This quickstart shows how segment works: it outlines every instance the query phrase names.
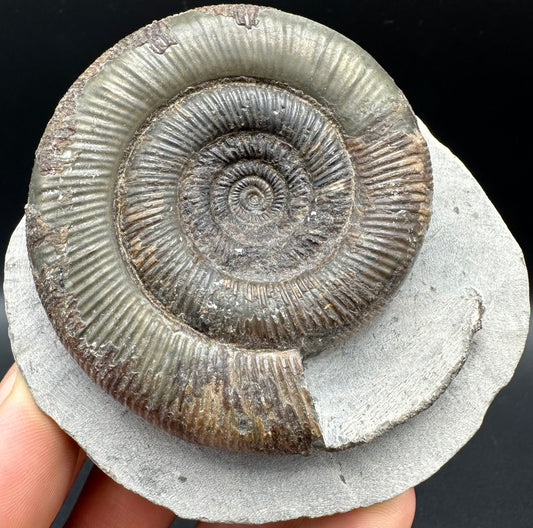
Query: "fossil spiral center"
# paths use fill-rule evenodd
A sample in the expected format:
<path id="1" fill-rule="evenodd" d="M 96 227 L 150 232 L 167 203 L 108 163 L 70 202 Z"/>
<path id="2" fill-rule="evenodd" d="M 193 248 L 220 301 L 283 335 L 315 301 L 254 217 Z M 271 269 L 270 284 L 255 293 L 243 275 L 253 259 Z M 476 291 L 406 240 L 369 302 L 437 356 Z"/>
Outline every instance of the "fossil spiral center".
<path id="1" fill-rule="evenodd" d="M 266 210 L 270 210 L 274 200 L 274 194 L 267 182 L 254 175 L 250 175 L 234 183 L 230 191 L 229 202 L 230 207 L 233 213 L 244 221 L 255 221 L 265 219 L 262 215 Z M 280 211 L 279 205 L 274 210 Z"/>
<path id="2" fill-rule="evenodd" d="M 281 216 L 287 204 L 287 186 L 282 175 L 262 159 L 242 159 L 217 170 L 211 177 L 213 181 L 211 192 L 211 214 L 220 226 L 228 227 L 233 225 L 244 232 L 259 226 L 265 226 Z M 267 141 L 266 137 L 254 136 L 248 134 L 239 138 L 234 137 L 221 141 L 226 149 L 228 140 L 232 146 L 241 141 Z M 201 163 L 208 165 L 214 162 L 210 159 L 202 158 Z M 219 149 L 222 145 L 216 145 L 215 149 Z"/>

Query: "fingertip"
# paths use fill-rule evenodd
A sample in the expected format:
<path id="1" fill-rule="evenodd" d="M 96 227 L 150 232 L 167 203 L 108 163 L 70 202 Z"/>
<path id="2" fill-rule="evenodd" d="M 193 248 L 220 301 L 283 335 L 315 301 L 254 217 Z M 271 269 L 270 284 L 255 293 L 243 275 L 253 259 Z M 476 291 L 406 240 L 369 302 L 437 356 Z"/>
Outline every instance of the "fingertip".
<path id="1" fill-rule="evenodd" d="M 414 521 L 415 516 L 416 512 L 416 506 L 417 502 L 415 489 L 411 488 L 404 493 L 403 501 L 406 503 L 403 506 L 403 510 L 405 517 L 405 521 L 404 519 L 405 526 L 411 527 Z"/>
<path id="2" fill-rule="evenodd" d="M 414 489 L 412 488 L 397 496 L 383 502 L 375 504 L 366 508 L 361 508 L 343 515 L 353 514 L 357 519 L 355 526 L 362 528 L 411 528 L 414 519 L 416 507 L 416 497 Z M 341 526 L 353 526 L 350 524 L 340 525 Z"/>
<path id="3" fill-rule="evenodd" d="M 170 510 L 152 503 L 146 499 L 123 487 L 114 481 L 97 468 L 93 467 L 80 496 L 65 526 L 69 528 L 87 528 L 97 526 L 101 528 L 139 528 L 149 526 L 153 528 L 166 528 L 173 522 L 175 515 Z"/>
<path id="4" fill-rule="evenodd" d="M 416 496 L 415 489 L 412 488 L 388 501 L 389 515 L 396 520 L 398 528 L 410 528 L 412 525 L 414 520 L 416 509 Z M 397 525 L 390 525 L 393 526 Z"/>
<path id="5" fill-rule="evenodd" d="M 18 366 L 14 363 L 7 372 L 3 379 L 0 383 L 0 407 L 4 401 L 8 398 L 11 392 L 18 373 Z"/>
<path id="6" fill-rule="evenodd" d="M 2 448 L 0 455 L 0 526 L 48 526 L 54 518 L 68 492 L 79 467 L 80 449 L 56 424 L 37 407 L 17 367 L 13 365 L 0 387 L 3 392 L 3 400 L 0 404 L 0 444 Z"/>

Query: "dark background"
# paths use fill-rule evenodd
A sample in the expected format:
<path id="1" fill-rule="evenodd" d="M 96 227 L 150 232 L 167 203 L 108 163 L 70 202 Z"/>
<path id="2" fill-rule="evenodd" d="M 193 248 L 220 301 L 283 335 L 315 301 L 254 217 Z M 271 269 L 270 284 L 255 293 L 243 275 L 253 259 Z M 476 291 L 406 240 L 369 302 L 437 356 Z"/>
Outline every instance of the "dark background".
<path id="1" fill-rule="evenodd" d="M 479 181 L 525 252 L 526 262 L 532 263 L 531 224 L 531 193 L 528 186 L 531 178 L 532 99 L 533 87 L 531 83 L 533 4 L 530 0 L 406 0 L 314 1 L 262 2 L 318 21 L 350 37 L 378 60 L 405 93 L 415 111 L 439 140 L 457 154 Z M 1 195 L 0 254 L 4 254 L 10 234 L 22 215 L 35 149 L 54 108 L 71 83 L 94 59 L 121 38 L 153 20 L 210 2 L 151 0 L 103 0 L 49 1 L 0 0 L 0 183 Z M 476 437 L 439 473 L 418 487 L 418 508 L 415 528 L 473 527 L 524 528 L 533 526 L 533 344 L 531 340 L 512 383 L 497 397 Z M 4 314 L 0 318 L 0 376 L 11 362 Z"/>

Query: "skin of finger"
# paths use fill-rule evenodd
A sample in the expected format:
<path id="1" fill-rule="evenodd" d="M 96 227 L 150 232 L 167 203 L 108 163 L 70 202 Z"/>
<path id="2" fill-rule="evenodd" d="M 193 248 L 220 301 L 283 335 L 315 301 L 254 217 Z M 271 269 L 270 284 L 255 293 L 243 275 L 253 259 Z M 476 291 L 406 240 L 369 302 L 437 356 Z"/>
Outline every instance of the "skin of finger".
<path id="1" fill-rule="evenodd" d="M 68 488 L 72 488 L 77 477 L 84 464 L 87 460 L 87 456 L 85 452 L 81 449 L 79 449 L 78 456 L 75 464 L 75 468 Z"/>
<path id="2" fill-rule="evenodd" d="M 140 496 L 128 490 L 116 483 L 97 468 L 95 467 L 91 472 L 83 489 L 79 499 L 67 523 L 64 528 L 167 528 L 176 517 L 171 511 L 152 503 Z"/>
<path id="3" fill-rule="evenodd" d="M 85 457 L 75 442 L 71 439 L 48 417 L 37 407 L 21 375 L 17 372 L 14 384 L 6 399 L 0 405 L 0 526 L 12 528 L 30 528 L 49 527 L 60 508 Z"/>
<path id="4" fill-rule="evenodd" d="M 364 508 L 360 508 L 346 513 L 333 515 L 327 517 L 310 519 L 302 518 L 289 521 L 269 523 L 261 525 L 251 525 L 247 524 L 231 525 L 216 523 L 198 523 L 196 528 L 237 528 L 365 528 L 411 528 L 414 518 L 416 505 L 415 490 L 411 489 L 387 501 Z"/>

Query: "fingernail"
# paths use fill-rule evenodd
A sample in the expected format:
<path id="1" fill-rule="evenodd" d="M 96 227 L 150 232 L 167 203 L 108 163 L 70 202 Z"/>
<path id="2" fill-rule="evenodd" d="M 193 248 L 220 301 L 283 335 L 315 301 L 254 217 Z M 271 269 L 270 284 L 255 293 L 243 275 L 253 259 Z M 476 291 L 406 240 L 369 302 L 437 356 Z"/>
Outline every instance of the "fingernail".
<path id="1" fill-rule="evenodd" d="M 0 384 L 0 406 L 4 402 L 11 392 L 17 376 L 18 370 L 16 366 L 17 365 L 13 365 L 8 372 Z"/>

